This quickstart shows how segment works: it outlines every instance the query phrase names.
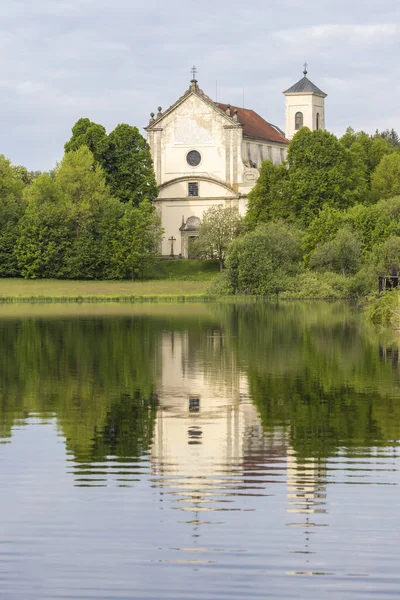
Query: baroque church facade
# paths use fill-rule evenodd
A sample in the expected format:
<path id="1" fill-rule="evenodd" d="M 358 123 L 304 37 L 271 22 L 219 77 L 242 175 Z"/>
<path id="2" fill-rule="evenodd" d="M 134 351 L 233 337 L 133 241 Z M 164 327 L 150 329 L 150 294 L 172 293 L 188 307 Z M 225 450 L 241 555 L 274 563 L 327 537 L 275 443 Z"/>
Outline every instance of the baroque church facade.
<path id="1" fill-rule="evenodd" d="M 146 129 L 160 195 L 154 202 L 164 230 L 161 252 L 163 256 L 187 258 L 190 254 L 190 241 L 197 236 L 197 230 L 204 212 L 210 207 L 218 205 L 237 208 L 240 214 L 245 215 L 248 195 L 258 179 L 261 163 L 268 159 L 277 165 L 285 160 L 290 139 L 301 127 L 306 126 L 312 130 L 325 128 L 325 94 L 307 78 L 307 71 L 305 67 L 303 78 L 284 92 L 286 99 L 286 134 L 278 127 L 265 120 L 253 110 L 215 102 L 200 89 L 194 73 L 188 89 L 174 104 L 164 111 L 159 106 L 157 115 L 153 113 Z"/>

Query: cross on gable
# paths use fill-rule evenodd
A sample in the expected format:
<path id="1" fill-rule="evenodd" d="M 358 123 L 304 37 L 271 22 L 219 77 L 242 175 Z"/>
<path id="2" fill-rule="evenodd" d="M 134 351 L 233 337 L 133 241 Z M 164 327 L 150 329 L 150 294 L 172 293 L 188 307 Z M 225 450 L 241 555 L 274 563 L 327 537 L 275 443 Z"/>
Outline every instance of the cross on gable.
<path id="1" fill-rule="evenodd" d="M 191 70 L 192 76 L 192 81 L 195 81 L 196 79 L 197 70 L 195 66 L 193 66 Z"/>

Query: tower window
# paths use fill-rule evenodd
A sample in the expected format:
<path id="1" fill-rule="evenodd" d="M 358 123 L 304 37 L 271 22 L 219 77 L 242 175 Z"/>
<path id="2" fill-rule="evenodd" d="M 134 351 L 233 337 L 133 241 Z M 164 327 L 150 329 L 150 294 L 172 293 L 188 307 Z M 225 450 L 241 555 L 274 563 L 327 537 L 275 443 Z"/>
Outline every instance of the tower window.
<path id="1" fill-rule="evenodd" d="M 303 113 L 301 112 L 297 112 L 295 115 L 295 129 L 296 131 L 302 128 L 303 126 Z"/>
<path id="2" fill-rule="evenodd" d="M 319 130 L 320 126 L 320 116 L 318 112 L 316 115 L 316 130 Z"/>
<path id="3" fill-rule="evenodd" d="M 188 196 L 199 196 L 198 183 L 196 182 L 189 182 L 188 185 Z"/>

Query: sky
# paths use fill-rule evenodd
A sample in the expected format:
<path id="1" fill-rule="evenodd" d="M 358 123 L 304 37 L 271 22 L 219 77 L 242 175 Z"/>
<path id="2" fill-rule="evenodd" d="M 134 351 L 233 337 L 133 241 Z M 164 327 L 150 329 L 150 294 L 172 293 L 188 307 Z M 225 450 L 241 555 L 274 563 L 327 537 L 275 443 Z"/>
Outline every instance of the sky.
<path id="1" fill-rule="evenodd" d="M 308 77 L 326 93 L 326 128 L 340 136 L 348 126 L 371 133 L 392 127 L 400 131 L 399 93 L 400 89 L 400 2 L 396 0 L 255 0 L 248 2 L 217 0 L 172 0 L 151 2 L 132 0 L 4 0 L 0 5 L 0 153 L 31 170 L 50 170 L 62 157 L 64 143 L 70 138 L 72 125 L 83 116 L 105 126 L 109 133 L 119 122 L 135 125 L 144 133 L 150 113 L 169 106 L 184 93 L 189 84 L 192 64 L 197 66 L 199 86 L 214 100 L 241 106 L 244 98 L 246 108 L 252 108 L 267 120 L 284 129 L 284 91 L 301 78 L 304 60 L 308 62 Z"/>

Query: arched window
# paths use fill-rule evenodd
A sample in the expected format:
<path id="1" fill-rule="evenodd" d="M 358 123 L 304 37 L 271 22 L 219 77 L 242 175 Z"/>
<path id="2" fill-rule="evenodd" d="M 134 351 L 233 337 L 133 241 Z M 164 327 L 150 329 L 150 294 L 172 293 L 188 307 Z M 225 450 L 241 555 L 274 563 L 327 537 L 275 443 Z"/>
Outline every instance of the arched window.
<path id="1" fill-rule="evenodd" d="M 301 112 L 297 112 L 295 115 L 295 129 L 296 131 L 302 128 L 303 126 L 303 113 Z"/>
<path id="2" fill-rule="evenodd" d="M 320 126 L 320 116 L 318 112 L 316 115 L 316 130 L 319 130 Z"/>

